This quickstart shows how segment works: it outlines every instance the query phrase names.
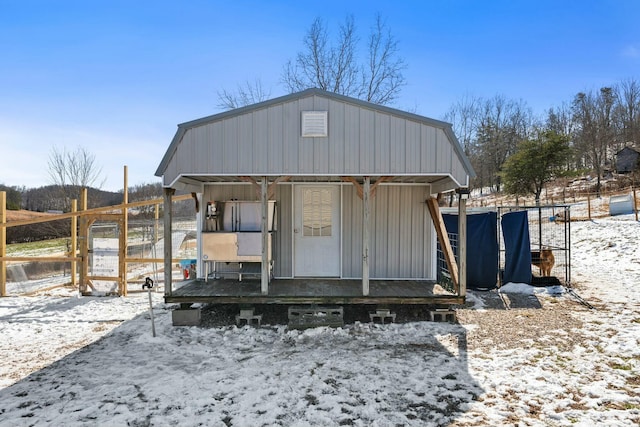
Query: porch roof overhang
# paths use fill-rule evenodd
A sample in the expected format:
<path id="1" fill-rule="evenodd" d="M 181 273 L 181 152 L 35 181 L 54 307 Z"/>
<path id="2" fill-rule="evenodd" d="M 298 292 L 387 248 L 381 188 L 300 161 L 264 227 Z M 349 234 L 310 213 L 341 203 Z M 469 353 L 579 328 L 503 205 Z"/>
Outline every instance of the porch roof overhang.
<path id="1" fill-rule="evenodd" d="M 433 194 L 451 191 L 461 187 L 468 187 L 468 182 L 461 183 L 456 181 L 452 175 L 448 174 L 413 175 L 400 175 L 391 176 L 387 175 L 368 175 L 373 183 L 384 177 L 385 184 L 404 184 L 431 185 Z M 229 175 L 194 174 L 181 174 L 167 187 L 178 190 L 194 192 L 202 192 L 205 185 L 214 184 L 246 183 L 245 176 Z M 257 180 L 261 180 L 263 176 L 266 176 L 270 181 L 274 181 L 279 178 L 286 177 L 286 182 L 291 183 L 340 183 L 345 181 L 345 176 L 362 184 L 364 181 L 364 175 L 360 176 L 350 175 L 284 175 L 266 175 L 251 176 Z"/>

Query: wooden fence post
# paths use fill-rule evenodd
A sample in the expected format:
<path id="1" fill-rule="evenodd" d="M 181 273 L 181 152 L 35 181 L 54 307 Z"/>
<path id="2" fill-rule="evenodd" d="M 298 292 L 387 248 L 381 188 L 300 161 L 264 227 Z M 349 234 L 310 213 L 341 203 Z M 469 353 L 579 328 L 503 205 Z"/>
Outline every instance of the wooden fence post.
<path id="1" fill-rule="evenodd" d="M 169 188 L 164 188 L 163 218 L 164 253 L 164 278 L 165 296 L 172 296 L 172 259 L 173 255 L 172 248 L 172 222 L 173 218 L 172 207 L 172 199 L 175 189 Z"/>
<path id="2" fill-rule="evenodd" d="M 71 238 L 69 254 L 70 257 L 75 258 L 77 255 L 77 233 L 78 217 L 75 215 L 71 217 Z M 77 285 L 77 263 L 74 259 L 71 262 L 71 285 L 75 288 Z M 77 210 L 77 199 L 73 199 L 71 202 L 71 212 L 76 214 Z"/>
<path id="3" fill-rule="evenodd" d="M 0 296 L 3 297 L 7 296 L 6 285 L 6 262 L 3 258 L 0 262 Z M 7 220 L 6 211 L 6 191 L 0 191 L 0 223 L 5 224 Z M 0 257 L 6 257 L 6 229 L 3 225 L 0 229 Z"/>
<path id="4" fill-rule="evenodd" d="M 588 215 L 588 219 L 591 220 L 591 205 L 590 192 L 587 192 Z"/>
<path id="5" fill-rule="evenodd" d="M 125 164 L 124 169 L 123 206 L 122 209 L 122 229 L 120 230 L 119 243 L 119 295 L 123 296 L 127 296 L 127 265 L 126 261 L 128 250 L 127 251 L 128 239 L 128 210 L 127 206 L 128 202 L 128 168 Z"/>
<path id="6" fill-rule="evenodd" d="M 87 291 L 88 277 L 88 248 L 89 250 L 88 241 L 88 227 L 89 221 L 87 215 L 82 215 L 80 218 L 80 231 L 79 242 L 81 262 L 80 271 L 80 275 L 79 291 L 83 296 Z M 81 188 L 80 205 L 80 211 L 86 211 L 87 209 L 88 201 L 86 188 Z"/>

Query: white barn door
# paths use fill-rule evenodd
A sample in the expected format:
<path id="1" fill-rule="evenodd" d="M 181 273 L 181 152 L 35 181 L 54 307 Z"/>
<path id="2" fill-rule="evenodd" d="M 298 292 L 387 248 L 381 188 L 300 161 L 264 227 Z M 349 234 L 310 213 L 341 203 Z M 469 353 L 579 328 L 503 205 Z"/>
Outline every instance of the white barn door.
<path id="1" fill-rule="evenodd" d="M 341 264 L 340 237 L 340 185 L 296 185 L 294 195 L 294 259 L 295 277 L 339 277 Z"/>

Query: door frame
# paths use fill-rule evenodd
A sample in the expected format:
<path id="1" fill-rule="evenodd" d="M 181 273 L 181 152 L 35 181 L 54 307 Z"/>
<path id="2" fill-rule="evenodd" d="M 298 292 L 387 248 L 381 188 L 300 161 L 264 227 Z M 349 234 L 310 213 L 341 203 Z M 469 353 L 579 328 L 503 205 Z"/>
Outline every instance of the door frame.
<path id="1" fill-rule="evenodd" d="M 292 218 L 291 224 L 292 270 L 292 277 L 319 277 L 342 278 L 343 268 L 342 250 L 343 242 L 343 184 L 331 182 L 309 182 L 307 183 L 294 183 L 292 186 L 291 198 L 292 198 L 291 212 Z M 303 187 L 312 187 L 312 186 L 337 188 L 337 200 L 339 204 L 337 208 L 338 223 L 339 229 L 337 237 L 338 245 L 338 249 L 335 256 L 338 257 L 338 274 L 335 276 L 319 275 L 300 275 L 296 273 L 297 261 L 297 249 L 296 234 L 295 230 L 298 219 L 296 216 L 301 214 L 298 210 L 298 188 Z"/>

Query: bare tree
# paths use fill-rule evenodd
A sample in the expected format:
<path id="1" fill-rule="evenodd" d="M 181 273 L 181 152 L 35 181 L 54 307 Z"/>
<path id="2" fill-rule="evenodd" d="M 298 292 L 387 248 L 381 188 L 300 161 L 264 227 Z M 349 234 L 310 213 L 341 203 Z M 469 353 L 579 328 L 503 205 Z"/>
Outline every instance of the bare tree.
<path id="1" fill-rule="evenodd" d="M 360 92 L 360 98 L 374 103 L 383 105 L 393 103 L 405 81 L 402 71 L 406 66 L 399 54 L 398 42 L 395 40 L 386 24 L 378 13 L 370 34 L 368 46 L 369 50 L 367 66 L 363 72 L 363 82 L 362 88 L 366 90 Z"/>
<path id="2" fill-rule="evenodd" d="M 102 178 L 102 169 L 96 162 L 95 156 L 82 147 L 78 147 L 73 151 L 69 151 L 65 148 L 60 149 L 55 146 L 53 146 L 49 155 L 48 164 L 48 171 L 51 183 L 59 187 L 61 191 L 61 208 L 65 210 L 69 209 L 71 199 L 77 199 L 81 188 L 93 187 L 100 189 L 104 184 L 106 178 Z"/>
<path id="3" fill-rule="evenodd" d="M 574 124 L 571 112 L 571 108 L 567 103 L 562 103 L 560 107 L 551 107 L 547 112 L 545 127 L 545 130 L 552 131 L 560 135 L 571 136 L 574 130 Z"/>
<path id="4" fill-rule="evenodd" d="M 451 123 L 455 134 L 461 143 L 463 147 L 465 154 L 469 156 L 474 150 L 474 145 L 476 141 L 476 135 L 480 113 L 481 104 L 483 103 L 482 99 L 467 95 L 453 105 L 444 116 L 444 120 Z"/>
<path id="5" fill-rule="evenodd" d="M 290 60 L 285 64 L 282 81 L 289 92 L 294 92 L 314 87 L 340 94 L 359 98 L 369 102 L 380 104 L 390 104 L 396 99 L 405 81 L 403 71 L 406 67 L 404 60 L 400 57 L 398 43 L 392 35 L 384 20 L 378 14 L 369 34 L 366 56 L 363 60 L 357 57 L 358 38 L 353 17 L 349 15 L 339 27 L 339 33 L 335 44 L 331 43 L 325 22 L 320 18 L 315 19 L 303 40 L 305 49 L 297 54 L 295 60 Z"/>
<path id="6" fill-rule="evenodd" d="M 620 136 L 619 140 L 620 146 L 616 147 L 616 151 L 623 148 L 626 144 L 640 144 L 640 83 L 634 79 L 629 79 L 621 82 L 615 87 L 616 97 L 616 102 L 615 115 L 618 128 L 619 126 Z"/>
<path id="7" fill-rule="evenodd" d="M 500 171 L 506 159 L 516 151 L 517 144 L 528 136 L 534 124 L 534 118 L 530 109 L 524 101 L 509 100 L 499 94 L 485 102 L 481 108 L 478 124 L 477 137 L 478 150 L 481 161 L 481 173 L 488 180 L 488 184 L 494 187 L 497 192 L 501 190 L 501 180 Z"/>
<path id="8" fill-rule="evenodd" d="M 244 86 L 238 85 L 236 92 L 231 92 L 224 90 L 218 92 L 218 98 L 219 100 L 218 107 L 224 109 L 234 109 L 264 101 L 268 99 L 271 95 L 270 90 L 266 90 L 259 79 L 256 79 L 253 83 L 247 81 Z"/>
<path id="9" fill-rule="evenodd" d="M 474 187 L 479 188 L 482 193 L 486 179 L 485 174 L 486 168 L 483 167 L 481 154 L 478 144 L 478 131 L 481 109 L 483 102 L 482 98 L 466 95 L 453 105 L 444 116 L 444 120 L 451 123 L 454 133 L 457 137 L 476 172 L 476 176 L 473 183 Z"/>
<path id="10" fill-rule="evenodd" d="M 575 125 L 570 105 L 564 102 L 558 107 L 551 107 L 547 112 L 546 120 L 544 126 L 544 131 L 553 132 L 559 135 L 567 138 L 568 144 L 571 149 L 568 156 L 566 156 L 566 170 L 584 167 L 580 157 L 575 155 L 573 148 L 575 147 L 574 142 Z"/>
<path id="11" fill-rule="evenodd" d="M 510 100 L 501 95 L 497 95 L 492 98 L 486 99 L 466 96 L 451 107 L 444 118 L 452 123 L 454 132 L 458 137 L 476 172 L 476 177 L 473 183 L 474 187 L 482 189 L 486 186 L 494 187 L 496 191 L 500 191 L 501 183 L 501 176 L 500 171 L 507 158 L 515 152 L 517 144 L 528 136 L 536 123 L 530 108 L 521 100 Z"/>
<path id="12" fill-rule="evenodd" d="M 596 192 L 600 195 L 601 185 L 601 180 L 608 157 L 609 149 L 615 139 L 615 135 L 612 117 L 615 99 L 612 87 L 603 87 L 597 94 L 592 91 L 578 93 L 575 97 L 573 103 L 574 120 L 576 124 L 576 142 L 588 165 L 592 167 L 597 177 Z"/>

